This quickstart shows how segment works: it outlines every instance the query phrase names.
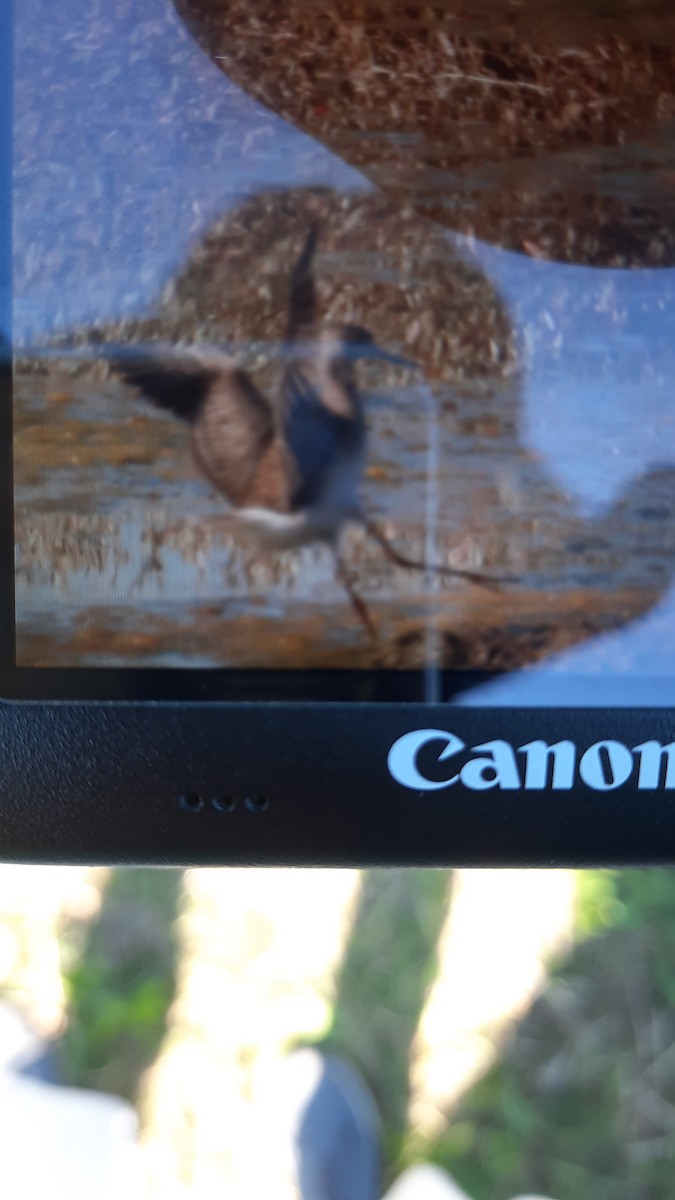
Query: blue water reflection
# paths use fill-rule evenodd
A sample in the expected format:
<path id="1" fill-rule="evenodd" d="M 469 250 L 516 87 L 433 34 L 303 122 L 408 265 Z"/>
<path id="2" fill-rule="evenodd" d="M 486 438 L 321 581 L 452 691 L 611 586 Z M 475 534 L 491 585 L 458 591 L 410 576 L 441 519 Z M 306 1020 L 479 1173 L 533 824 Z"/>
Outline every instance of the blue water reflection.
<path id="1" fill-rule="evenodd" d="M 360 176 L 313 141 L 245 96 L 199 49 L 167 0 L 65 0 L 56 6 L 48 0 L 31 0 L 30 5 L 16 5 L 15 56 L 15 338 L 23 342 L 44 329 L 109 318 L 148 307 L 165 281 L 179 268 L 195 239 L 214 218 L 245 195 L 261 189 L 316 183 L 345 189 L 359 183 Z"/>
<path id="2" fill-rule="evenodd" d="M 626 484 L 652 464 L 675 461 L 675 411 L 672 401 L 675 355 L 675 269 L 625 271 L 567 265 L 534 260 L 476 242 L 465 246 L 500 291 L 509 308 L 522 345 L 526 366 L 521 404 L 520 436 L 523 442 L 542 454 L 554 475 L 589 514 L 609 505 Z"/>
<path id="3" fill-rule="evenodd" d="M 599 515 L 620 497 L 628 485 L 655 464 L 675 463 L 675 421 L 673 355 L 675 344 L 675 270 L 626 271 L 578 267 L 531 260 L 474 242 L 467 248 L 502 292 L 523 343 L 526 363 L 521 402 L 520 439 L 540 455 L 546 468 L 589 517 Z M 670 631 L 675 620 L 675 591 L 673 587 L 650 613 L 622 630 L 603 635 L 550 659 L 545 664 L 515 674 L 468 694 L 462 703 L 480 705 L 673 705 L 675 658 Z M 561 297 L 572 298 L 562 347 L 556 345 Z M 622 689 L 614 677 L 620 662 L 634 678 Z"/>

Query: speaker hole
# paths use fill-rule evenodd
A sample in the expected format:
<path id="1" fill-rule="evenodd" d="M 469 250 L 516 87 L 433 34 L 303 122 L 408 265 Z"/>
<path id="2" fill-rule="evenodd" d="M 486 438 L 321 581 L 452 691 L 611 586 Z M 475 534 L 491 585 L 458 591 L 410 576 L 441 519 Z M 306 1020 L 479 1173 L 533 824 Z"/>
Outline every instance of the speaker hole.
<path id="1" fill-rule="evenodd" d="M 215 795 L 211 797 L 211 805 L 214 810 L 221 813 L 230 813 L 234 811 L 236 807 L 236 800 L 232 795 L 226 794 L 224 795 Z"/>
<path id="2" fill-rule="evenodd" d="M 179 798 L 180 807 L 186 812 L 195 813 L 202 811 L 204 806 L 204 802 L 202 797 L 195 793 L 183 793 Z"/>
<path id="3" fill-rule="evenodd" d="M 269 807 L 269 800 L 261 793 L 252 793 L 245 798 L 245 807 L 251 812 L 259 813 L 267 811 Z"/>

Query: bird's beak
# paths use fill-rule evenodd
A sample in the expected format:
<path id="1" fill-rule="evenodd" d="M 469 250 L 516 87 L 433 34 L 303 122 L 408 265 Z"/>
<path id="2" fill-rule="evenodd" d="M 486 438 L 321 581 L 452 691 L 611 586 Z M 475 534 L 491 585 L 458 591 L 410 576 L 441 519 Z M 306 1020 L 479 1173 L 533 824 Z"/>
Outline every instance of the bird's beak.
<path id="1" fill-rule="evenodd" d="M 373 359 L 384 361 L 393 365 L 413 370 L 417 369 L 417 364 L 413 361 L 399 355 L 394 354 L 375 344 L 368 348 L 366 356 Z"/>

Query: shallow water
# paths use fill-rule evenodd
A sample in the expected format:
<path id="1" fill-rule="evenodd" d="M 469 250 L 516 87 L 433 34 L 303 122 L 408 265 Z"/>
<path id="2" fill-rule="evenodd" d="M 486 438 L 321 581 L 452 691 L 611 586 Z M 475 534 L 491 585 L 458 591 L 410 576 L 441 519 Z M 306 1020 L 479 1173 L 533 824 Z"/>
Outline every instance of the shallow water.
<path id="1" fill-rule="evenodd" d="M 499 593 L 392 566 L 359 530 L 347 535 L 345 551 L 359 589 L 380 628 L 380 642 L 372 644 L 336 579 L 331 553 L 318 545 L 278 554 L 260 554 L 241 537 L 223 499 L 196 473 L 184 425 L 158 414 L 116 382 L 95 383 L 52 373 L 18 380 L 15 439 L 17 558 L 16 584 L 19 654 L 24 664 L 97 665 L 301 666 L 422 665 L 421 633 L 431 628 L 460 639 L 461 645 L 441 639 L 436 655 L 448 665 L 523 664 L 644 613 L 669 584 L 674 560 L 675 472 L 663 467 L 631 485 L 617 502 L 590 518 L 552 480 L 541 459 L 520 444 L 513 432 L 513 384 L 442 391 L 438 406 L 430 405 L 425 388 L 378 391 L 369 407 L 369 453 L 363 489 L 365 505 L 401 550 L 420 559 L 431 549 L 439 562 L 507 579 Z"/>

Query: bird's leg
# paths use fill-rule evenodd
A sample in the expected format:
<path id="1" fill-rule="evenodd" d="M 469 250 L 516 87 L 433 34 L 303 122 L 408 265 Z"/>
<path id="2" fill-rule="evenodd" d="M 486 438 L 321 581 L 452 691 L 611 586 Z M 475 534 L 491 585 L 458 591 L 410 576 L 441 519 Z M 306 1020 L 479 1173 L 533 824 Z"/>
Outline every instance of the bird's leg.
<path id="1" fill-rule="evenodd" d="M 433 572 L 440 575 L 462 578 L 493 591 L 500 591 L 502 581 L 493 577 L 483 576 L 477 573 L 439 564 L 429 564 L 423 561 L 411 559 L 396 549 L 383 532 L 376 524 L 363 516 L 362 521 L 367 532 L 377 543 L 383 551 L 388 560 L 396 565 L 409 569 Z"/>
<path id="2" fill-rule="evenodd" d="M 163 567 L 160 552 L 163 541 L 163 535 L 153 526 L 143 538 L 144 541 L 148 541 L 150 546 L 150 555 L 144 562 L 131 586 L 132 591 L 141 591 L 148 574 L 155 573 L 161 576 L 163 572 Z"/>
<path id="3" fill-rule="evenodd" d="M 373 640 L 377 640 L 378 635 L 376 627 L 366 604 L 355 588 L 350 574 L 339 552 L 335 549 L 336 574 L 346 591 L 353 607 L 359 618 Z"/>

